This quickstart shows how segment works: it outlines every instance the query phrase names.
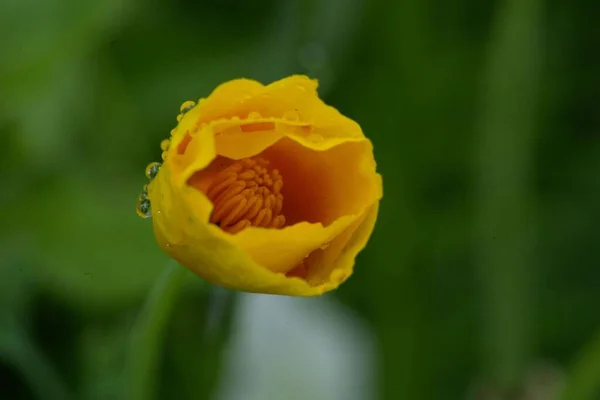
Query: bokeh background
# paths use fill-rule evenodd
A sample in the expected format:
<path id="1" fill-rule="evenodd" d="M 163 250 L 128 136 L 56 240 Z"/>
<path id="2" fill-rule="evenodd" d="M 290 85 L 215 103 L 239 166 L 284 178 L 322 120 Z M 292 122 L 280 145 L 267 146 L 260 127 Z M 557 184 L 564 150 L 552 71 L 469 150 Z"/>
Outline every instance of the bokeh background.
<path id="1" fill-rule="evenodd" d="M 274 399 L 358 400 L 363 399 L 600 400 L 600 29 L 600 3 L 594 0 L 394 1 L 373 0 L 151 1 L 0 0 L 0 134 L 4 148 L 0 162 L 0 396 L 4 399 Z M 385 192 L 375 233 L 357 262 L 354 276 L 333 294 L 313 300 L 236 294 L 215 289 L 190 274 L 181 279 L 155 244 L 149 221 L 138 218 L 135 207 L 147 163 L 160 158 L 159 142 L 169 135 L 181 102 L 205 96 L 219 83 L 241 76 L 267 82 L 300 72 L 320 79 L 320 93 L 326 101 L 360 123 L 373 142 Z"/>

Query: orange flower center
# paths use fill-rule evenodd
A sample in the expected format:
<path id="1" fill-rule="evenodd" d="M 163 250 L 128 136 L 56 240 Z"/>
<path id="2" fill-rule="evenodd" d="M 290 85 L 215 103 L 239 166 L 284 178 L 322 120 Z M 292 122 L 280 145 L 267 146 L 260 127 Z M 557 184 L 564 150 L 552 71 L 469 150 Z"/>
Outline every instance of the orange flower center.
<path id="1" fill-rule="evenodd" d="M 249 226 L 272 228 L 281 228 L 285 223 L 285 216 L 281 215 L 283 203 L 283 197 L 281 190 L 283 183 L 282 177 L 277 169 L 268 170 L 269 162 L 262 158 L 256 157 L 236 161 L 215 175 L 206 192 L 207 197 L 213 202 L 214 208 L 209 222 L 217 224 L 224 230 L 230 233 L 236 233 Z"/>

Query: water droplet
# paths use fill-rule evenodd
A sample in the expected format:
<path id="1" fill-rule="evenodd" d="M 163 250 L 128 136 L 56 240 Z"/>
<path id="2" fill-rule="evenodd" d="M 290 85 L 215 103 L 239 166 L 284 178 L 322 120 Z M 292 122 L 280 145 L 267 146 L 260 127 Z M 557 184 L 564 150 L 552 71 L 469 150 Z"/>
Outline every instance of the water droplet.
<path id="1" fill-rule="evenodd" d="M 161 153 L 161 157 L 163 161 L 166 160 L 168 153 L 168 151 L 164 151 Z"/>
<path id="2" fill-rule="evenodd" d="M 178 114 L 176 118 L 177 122 L 180 122 L 182 120 L 183 116 L 183 114 Z"/>
<path id="3" fill-rule="evenodd" d="M 136 208 L 137 215 L 145 219 L 151 217 L 151 208 L 150 201 L 148 200 L 144 200 L 139 202 Z"/>
<path id="4" fill-rule="evenodd" d="M 304 125 L 299 127 L 301 133 L 305 134 L 309 134 L 311 133 L 313 129 L 312 125 Z"/>
<path id="5" fill-rule="evenodd" d="M 183 103 L 180 108 L 180 113 L 184 114 L 190 110 L 195 107 L 196 103 L 192 101 L 187 101 Z"/>
<path id="6" fill-rule="evenodd" d="M 247 119 L 258 119 L 262 118 L 262 115 L 260 113 L 256 112 L 250 112 L 248 115 Z"/>
<path id="7" fill-rule="evenodd" d="M 318 134 L 311 134 L 306 138 L 310 141 L 315 142 L 320 142 L 324 140 L 323 136 L 322 136 Z"/>
<path id="8" fill-rule="evenodd" d="M 170 140 L 169 139 L 165 139 L 161 142 L 160 146 L 161 150 L 165 151 L 168 150 L 170 144 Z"/>
<path id="9" fill-rule="evenodd" d="M 290 121 L 298 121 L 300 118 L 300 116 L 298 112 L 294 110 L 295 111 L 288 111 L 284 112 L 283 117 L 283 119 Z"/>
<path id="10" fill-rule="evenodd" d="M 145 200 L 148 200 L 148 196 L 147 192 L 142 192 L 139 196 L 139 201 L 141 202 Z"/>
<path id="11" fill-rule="evenodd" d="M 157 174 L 161 166 L 161 163 L 157 162 L 151 162 L 146 168 L 146 177 L 149 179 L 154 179 L 154 178 Z"/>

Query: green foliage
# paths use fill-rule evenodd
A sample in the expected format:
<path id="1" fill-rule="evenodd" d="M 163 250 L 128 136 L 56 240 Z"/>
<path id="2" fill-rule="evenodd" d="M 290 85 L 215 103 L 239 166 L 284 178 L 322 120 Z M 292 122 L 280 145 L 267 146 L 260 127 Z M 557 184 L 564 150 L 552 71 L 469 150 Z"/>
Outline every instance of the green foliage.
<path id="1" fill-rule="evenodd" d="M 599 290 L 600 157 L 599 60 L 596 28 L 599 5 L 583 0 L 568 3 L 525 0 L 442 2 L 363 0 L 302 1 L 146 2 L 51 0 L 8 0 L 0 3 L 0 132 L 5 148 L 1 161 L 0 216 L 0 380 L 9 398 L 69 399 L 148 398 L 209 398 L 218 377 L 220 356 L 229 336 L 226 322 L 213 338 L 204 338 L 210 305 L 208 288 L 196 276 L 160 275 L 168 258 L 156 247 L 149 222 L 136 217 L 135 206 L 145 180 L 144 166 L 160 157 L 159 144 L 173 126 L 180 103 L 204 96 L 219 83 L 241 76 L 268 82 L 295 72 L 319 77 L 325 100 L 359 122 L 374 143 L 378 166 L 384 178 L 384 198 L 375 234 L 358 261 L 355 274 L 335 295 L 366 320 L 377 338 L 380 352 L 379 381 L 381 398 L 426 399 L 493 398 L 524 399 L 540 363 L 555 365 L 564 377 L 564 400 L 600 399 Z"/>

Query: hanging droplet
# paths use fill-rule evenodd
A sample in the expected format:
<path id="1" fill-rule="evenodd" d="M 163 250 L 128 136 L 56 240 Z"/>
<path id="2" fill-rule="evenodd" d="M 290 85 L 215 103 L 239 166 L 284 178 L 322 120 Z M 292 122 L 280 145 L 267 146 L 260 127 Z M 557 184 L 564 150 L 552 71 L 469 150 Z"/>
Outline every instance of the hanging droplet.
<path id="1" fill-rule="evenodd" d="M 151 217 L 151 208 L 150 201 L 148 200 L 144 200 L 139 202 L 136 208 L 136 211 L 138 215 L 142 218 L 146 219 Z"/>
<path id="2" fill-rule="evenodd" d="M 161 150 L 164 151 L 168 150 L 170 144 L 170 140 L 168 139 L 163 139 L 165 140 L 161 141 L 160 146 Z"/>
<path id="3" fill-rule="evenodd" d="M 195 107 L 196 103 L 192 101 L 187 101 L 183 103 L 180 108 L 180 113 L 183 114 L 187 113 L 190 110 Z"/>
<path id="4" fill-rule="evenodd" d="M 146 177 L 149 179 L 154 179 L 154 178 L 157 174 L 161 166 L 161 163 L 157 162 L 151 162 L 146 168 Z"/>
<path id="5" fill-rule="evenodd" d="M 163 161 L 166 160 L 168 153 L 168 151 L 164 151 L 161 153 L 161 157 Z"/>
<path id="6" fill-rule="evenodd" d="M 147 192 L 142 192 L 139 196 L 139 201 L 141 202 L 147 200 L 148 200 L 148 196 Z"/>

